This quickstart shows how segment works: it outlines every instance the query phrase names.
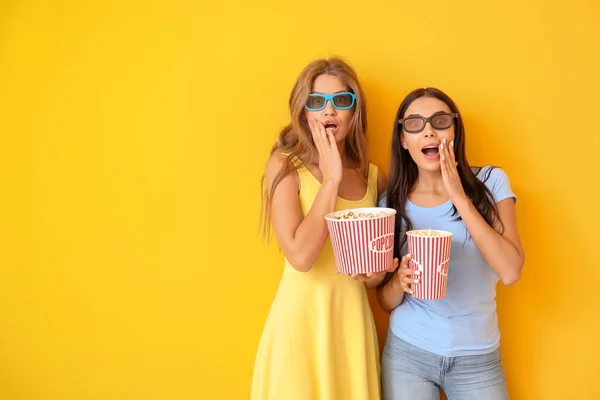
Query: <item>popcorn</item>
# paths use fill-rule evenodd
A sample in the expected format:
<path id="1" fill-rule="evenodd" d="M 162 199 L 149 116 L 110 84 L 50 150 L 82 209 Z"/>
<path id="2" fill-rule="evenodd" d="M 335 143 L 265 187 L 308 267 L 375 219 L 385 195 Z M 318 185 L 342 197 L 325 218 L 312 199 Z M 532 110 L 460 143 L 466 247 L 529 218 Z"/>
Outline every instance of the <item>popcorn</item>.
<path id="1" fill-rule="evenodd" d="M 388 208 L 367 207 L 335 211 L 325 215 L 336 264 L 336 272 L 348 275 L 353 274 L 361 274 L 381 272 L 389 270 L 393 264 L 394 235 L 396 210 Z"/>
<path id="2" fill-rule="evenodd" d="M 436 237 L 441 235 L 436 231 L 430 228 L 427 230 L 416 230 L 410 231 L 411 234 L 416 236 L 427 237 Z"/>
<path id="3" fill-rule="evenodd" d="M 390 213 L 385 211 L 369 212 L 364 212 L 348 210 L 343 213 L 332 215 L 330 218 L 340 220 L 346 220 L 350 219 L 355 220 L 377 218 L 388 216 Z"/>
<path id="4" fill-rule="evenodd" d="M 453 233 L 446 231 L 428 229 L 407 231 L 408 251 L 411 255 L 409 263 L 409 268 L 421 271 L 420 277 L 420 282 L 412 285 L 412 296 L 418 299 L 429 300 L 434 300 L 444 298 L 446 294 L 447 282 L 450 263 L 450 257 Z"/>

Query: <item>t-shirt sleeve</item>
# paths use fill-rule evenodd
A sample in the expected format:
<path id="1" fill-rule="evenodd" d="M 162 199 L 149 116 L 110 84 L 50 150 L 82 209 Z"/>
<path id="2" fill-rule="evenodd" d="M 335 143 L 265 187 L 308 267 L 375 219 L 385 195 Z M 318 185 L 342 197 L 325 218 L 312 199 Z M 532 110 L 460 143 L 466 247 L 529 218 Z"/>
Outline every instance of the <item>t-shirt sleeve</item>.
<path id="1" fill-rule="evenodd" d="M 516 204 L 517 198 L 511 188 L 508 176 L 502 169 L 487 166 L 482 168 L 478 175 L 478 178 L 483 181 L 492 194 L 495 203 L 497 203 L 511 197 Z"/>

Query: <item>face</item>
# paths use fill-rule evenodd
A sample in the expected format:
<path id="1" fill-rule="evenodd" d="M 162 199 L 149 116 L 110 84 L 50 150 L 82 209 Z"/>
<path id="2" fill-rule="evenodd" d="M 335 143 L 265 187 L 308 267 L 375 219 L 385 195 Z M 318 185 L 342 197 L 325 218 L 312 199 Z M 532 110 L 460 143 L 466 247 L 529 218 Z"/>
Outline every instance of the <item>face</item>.
<path id="1" fill-rule="evenodd" d="M 319 120 L 327 129 L 332 128 L 331 131 L 333 133 L 337 143 L 344 141 L 348 134 L 350 124 L 356 105 L 347 109 L 338 109 L 334 107 L 333 100 L 328 100 L 322 110 L 314 111 L 304 110 L 306 119 L 310 121 Z M 349 88 L 338 77 L 330 75 L 320 75 L 315 79 L 311 90 L 311 94 L 324 94 L 329 95 L 341 92 L 349 92 Z M 336 100 L 339 106 L 345 107 L 350 105 L 348 96 L 344 96 Z M 315 107 L 322 103 L 322 98 L 313 98 L 314 103 L 308 105 Z"/>
<path id="2" fill-rule="evenodd" d="M 455 121 L 449 117 L 440 116 L 426 123 L 422 131 L 414 133 L 407 132 L 407 130 L 418 130 L 423 121 L 417 120 L 404 121 L 401 136 L 401 145 L 408 150 L 412 158 L 420 169 L 428 171 L 440 171 L 440 163 L 439 146 L 444 138 L 448 147 L 455 137 L 455 130 L 454 123 L 448 127 L 449 120 Z M 419 116 L 427 118 L 440 114 L 448 113 L 452 113 L 451 109 L 442 101 L 436 98 L 428 97 L 422 97 L 413 101 L 406 111 L 403 117 L 405 119 L 411 116 Z"/>

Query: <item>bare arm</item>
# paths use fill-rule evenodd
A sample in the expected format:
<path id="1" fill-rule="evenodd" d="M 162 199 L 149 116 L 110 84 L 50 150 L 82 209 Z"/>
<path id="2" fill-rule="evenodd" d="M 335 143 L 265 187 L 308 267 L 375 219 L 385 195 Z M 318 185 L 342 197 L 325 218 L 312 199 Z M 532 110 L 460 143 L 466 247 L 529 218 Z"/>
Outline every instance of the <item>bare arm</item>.
<path id="1" fill-rule="evenodd" d="M 310 123 L 314 139 L 319 152 L 319 166 L 323 175 L 323 181 L 312 206 L 307 215 L 303 218 L 298 197 L 299 179 L 297 173 L 289 174 L 279 183 L 272 198 L 271 211 L 271 220 L 274 232 L 283 253 L 293 267 L 305 273 L 311 269 L 327 238 L 328 232 L 324 216 L 335 210 L 338 190 L 342 175 L 342 164 L 333 135 L 325 131 L 323 125 Z M 286 155 L 275 155 L 268 162 L 265 174 L 268 192 L 272 186 L 275 177 L 285 163 Z"/>
<path id="2" fill-rule="evenodd" d="M 416 282 L 408 276 L 411 275 L 419 275 L 421 271 L 409 269 L 408 262 L 410 259 L 410 255 L 405 255 L 402 259 L 400 266 L 387 282 L 377 288 L 377 296 L 378 302 L 381 308 L 388 312 L 390 312 L 401 304 L 403 300 L 405 292 L 412 293 L 409 285 Z"/>
<path id="3" fill-rule="evenodd" d="M 471 236 L 478 249 L 504 285 L 512 285 L 519 280 L 524 262 L 524 254 L 517 229 L 515 208 L 513 199 L 504 199 L 497 204 L 500 220 L 503 226 L 503 234 L 499 233 L 487 223 L 464 193 L 456 167 L 453 147 L 442 144 L 439 151 L 442 156 L 441 165 L 442 175 L 451 200 L 457 209 Z"/>
<path id="4" fill-rule="evenodd" d="M 466 198 L 454 204 L 457 209 L 471 236 L 478 249 L 504 285 L 512 285 L 519 280 L 524 262 L 524 255 L 517 229 L 516 220 L 516 212 L 514 202 L 512 198 L 505 199 L 496 204 L 504 230 L 502 236 L 487 223 L 469 200 Z"/>

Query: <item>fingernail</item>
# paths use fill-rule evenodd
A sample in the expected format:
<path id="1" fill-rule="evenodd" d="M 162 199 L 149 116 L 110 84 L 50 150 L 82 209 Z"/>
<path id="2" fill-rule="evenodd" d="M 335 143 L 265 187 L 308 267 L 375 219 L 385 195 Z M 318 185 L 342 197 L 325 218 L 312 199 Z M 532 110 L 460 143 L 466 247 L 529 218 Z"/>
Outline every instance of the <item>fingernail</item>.
<path id="1" fill-rule="evenodd" d="M 405 255 L 407 256 L 405 257 L 411 257 L 411 254 L 409 253 Z"/>
<path id="2" fill-rule="evenodd" d="M 421 272 L 418 270 L 416 270 L 415 273 L 415 275 L 420 275 Z"/>
<path id="3" fill-rule="evenodd" d="M 443 143 L 446 143 L 447 141 L 447 140 L 445 137 L 443 140 Z"/>
<path id="4" fill-rule="evenodd" d="M 450 144 L 453 148 L 454 145 L 454 143 L 452 140 Z"/>
<path id="5" fill-rule="evenodd" d="M 444 161 L 445 159 L 445 157 L 443 156 L 441 156 L 441 160 Z"/>
<path id="6" fill-rule="evenodd" d="M 415 279 L 414 282 L 416 284 L 420 283 L 419 282 L 419 281 Z"/>
<path id="7" fill-rule="evenodd" d="M 442 145 L 444 144 L 440 144 L 440 149 L 443 149 L 444 146 Z"/>

